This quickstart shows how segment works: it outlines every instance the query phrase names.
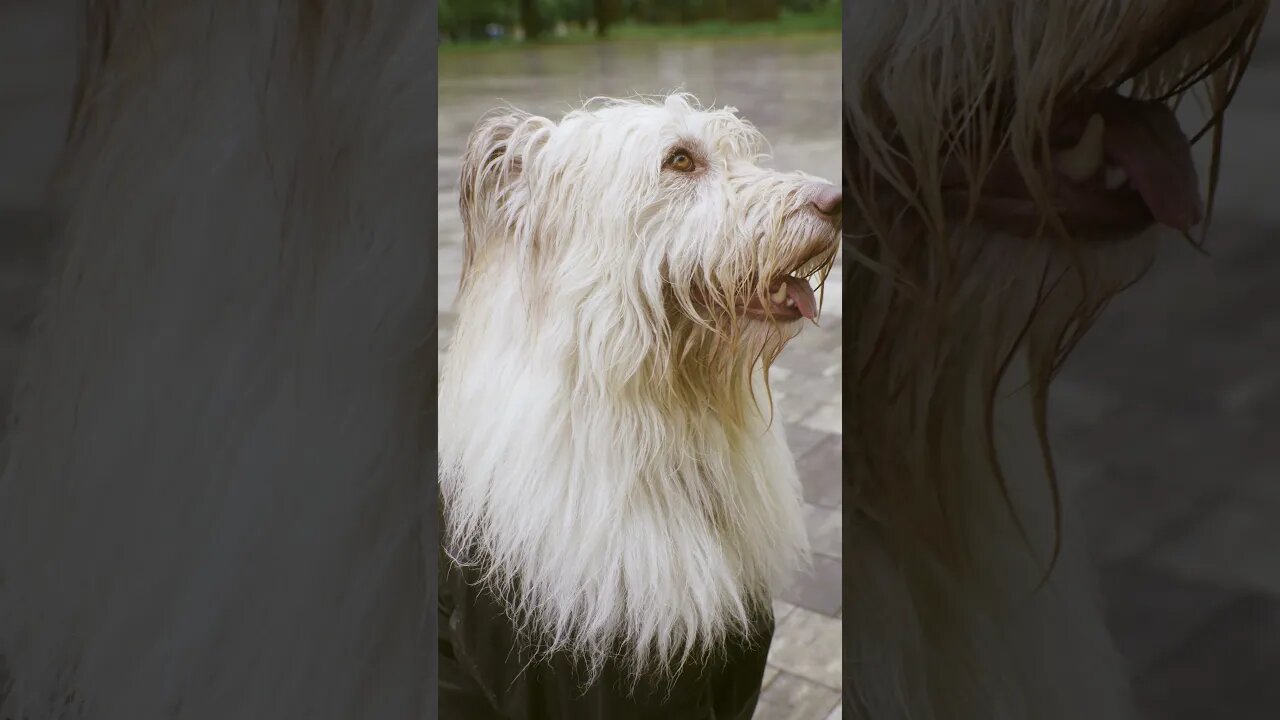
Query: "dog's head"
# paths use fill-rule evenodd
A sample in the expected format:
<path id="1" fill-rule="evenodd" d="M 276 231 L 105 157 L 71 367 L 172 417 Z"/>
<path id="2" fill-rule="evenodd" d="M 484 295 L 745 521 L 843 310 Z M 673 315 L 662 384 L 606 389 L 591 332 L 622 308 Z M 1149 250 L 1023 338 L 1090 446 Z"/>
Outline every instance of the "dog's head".
<path id="1" fill-rule="evenodd" d="M 800 173 L 786 174 L 761 167 L 763 137 L 730 108 L 704 110 L 688 95 L 673 95 L 658 101 L 596 101 L 556 122 L 517 112 L 500 112 L 481 121 L 472 134 L 463 163 L 460 201 L 465 230 L 464 297 L 481 274 L 516 271 L 532 306 L 558 307 L 578 314 L 582 322 L 597 320 L 619 331 L 644 334 L 631 348 L 653 348 L 676 337 L 728 337 L 742 332 L 793 336 L 795 321 L 818 316 L 819 304 L 816 294 L 837 253 L 842 194 L 837 187 Z"/>

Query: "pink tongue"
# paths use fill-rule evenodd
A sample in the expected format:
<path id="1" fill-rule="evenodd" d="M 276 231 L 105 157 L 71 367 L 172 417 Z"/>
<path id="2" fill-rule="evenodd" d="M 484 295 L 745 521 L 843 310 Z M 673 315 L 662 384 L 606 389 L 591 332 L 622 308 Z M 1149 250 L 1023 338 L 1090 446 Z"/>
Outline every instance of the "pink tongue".
<path id="1" fill-rule="evenodd" d="M 792 299 L 796 307 L 804 318 L 812 320 L 817 316 L 817 303 L 815 295 L 807 280 L 789 276 L 784 281 L 787 287 L 788 296 Z"/>
<path id="2" fill-rule="evenodd" d="M 1135 189 L 1139 192 L 1157 222 L 1178 230 L 1187 231 L 1203 219 L 1203 206 L 1199 191 L 1199 183 L 1189 143 L 1173 111 L 1162 103 L 1141 101 L 1110 95 L 1101 105 L 1100 109 L 1106 124 L 1105 147 L 1107 155 L 1125 171 Z"/>

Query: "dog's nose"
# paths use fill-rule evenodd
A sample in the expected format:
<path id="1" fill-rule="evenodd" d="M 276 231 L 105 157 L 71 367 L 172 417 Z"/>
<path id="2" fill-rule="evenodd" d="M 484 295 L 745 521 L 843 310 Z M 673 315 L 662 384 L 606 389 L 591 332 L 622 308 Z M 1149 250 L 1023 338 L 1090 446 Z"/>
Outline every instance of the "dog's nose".
<path id="1" fill-rule="evenodd" d="M 838 217 L 841 213 L 842 199 L 842 190 L 834 185 L 824 185 L 819 188 L 810 201 L 813 208 L 823 215 L 832 218 Z"/>

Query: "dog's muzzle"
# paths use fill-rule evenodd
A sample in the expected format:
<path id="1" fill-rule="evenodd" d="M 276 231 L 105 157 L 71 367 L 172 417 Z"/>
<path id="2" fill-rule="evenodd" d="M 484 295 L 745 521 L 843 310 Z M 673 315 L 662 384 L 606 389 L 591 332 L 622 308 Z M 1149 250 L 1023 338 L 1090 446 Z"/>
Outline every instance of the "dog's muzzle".
<path id="1" fill-rule="evenodd" d="M 773 278 L 764 297 L 753 296 L 742 305 L 741 314 L 753 319 L 777 322 L 788 322 L 801 319 L 816 320 L 820 309 L 814 288 L 809 279 L 818 276 L 820 284 L 835 255 L 842 215 L 843 193 L 838 186 L 823 184 L 815 189 L 804 211 L 820 221 L 815 239 L 789 271 Z"/>
<path id="2" fill-rule="evenodd" d="M 1185 232 L 1203 220 L 1204 210 L 1190 144 L 1171 108 L 1162 102 L 1130 99 L 1108 90 L 1066 105 L 1056 118 L 1049 134 L 1052 167 L 1047 186 L 1055 212 L 1067 231 L 1079 235 L 1136 233 L 1155 223 Z M 1018 234 L 1031 234 L 1044 225 L 1043 211 L 1011 153 L 997 155 L 976 199 L 972 196 L 966 170 L 954 165 L 947 168 L 943 178 L 944 197 L 954 215 L 964 214 L 972 201 L 977 222 Z"/>

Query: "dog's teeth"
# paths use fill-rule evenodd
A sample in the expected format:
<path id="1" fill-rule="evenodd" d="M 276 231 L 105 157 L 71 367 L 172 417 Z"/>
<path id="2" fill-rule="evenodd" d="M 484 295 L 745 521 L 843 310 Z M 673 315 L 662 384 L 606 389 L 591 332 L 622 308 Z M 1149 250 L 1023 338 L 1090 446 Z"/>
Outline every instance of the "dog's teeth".
<path id="1" fill-rule="evenodd" d="M 1109 190 L 1114 190 L 1118 189 L 1128 182 L 1128 176 L 1124 169 L 1112 166 L 1106 168 L 1104 176 L 1104 187 Z"/>
<path id="2" fill-rule="evenodd" d="M 1057 154 L 1055 161 L 1058 170 L 1073 182 L 1083 182 L 1093 177 L 1102 166 L 1104 159 L 1104 144 L 1105 122 L 1100 114 L 1094 114 L 1090 118 L 1076 146 Z"/>
<path id="3" fill-rule="evenodd" d="M 770 299 L 775 303 L 781 303 L 788 299 L 786 283 L 781 285 L 771 294 Z"/>

